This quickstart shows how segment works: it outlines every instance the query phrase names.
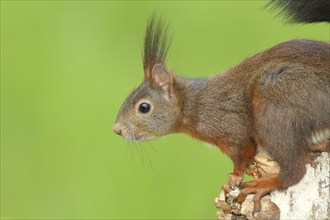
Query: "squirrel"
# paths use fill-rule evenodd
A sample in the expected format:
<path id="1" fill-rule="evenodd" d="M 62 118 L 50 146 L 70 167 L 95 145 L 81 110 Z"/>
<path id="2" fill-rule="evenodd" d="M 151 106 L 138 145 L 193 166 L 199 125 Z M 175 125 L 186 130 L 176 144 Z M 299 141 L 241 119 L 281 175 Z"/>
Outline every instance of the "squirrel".
<path id="1" fill-rule="evenodd" d="M 274 190 L 283 190 L 299 182 L 306 172 L 307 154 L 311 151 L 330 151 L 330 43 L 311 40 L 292 40 L 278 44 L 245 60 L 241 63 L 219 74 L 205 78 L 191 79 L 182 77 L 169 70 L 165 63 L 170 43 L 168 37 L 168 27 L 165 21 L 154 16 L 147 23 L 144 41 L 143 62 L 144 80 L 127 98 L 121 107 L 113 127 L 113 131 L 128 140 L 139 141 L 147 141 L 172 133 L 185 133 L 197 139 L 217 146 L 223 152 L 229 156 L 233 162 L 234 168 L 223 188 L 227 193 L 238 186 L 241 190 L 236 202 L 242 203 L 248 194 L 255 194 L 253 199 L 254 205 L 253 213 L 259 212 L 261 208 L 260 198 Z M 270 4 L 275 8 L 281 8 L 281 13 L 285 13 L 290 21 L 306 23 L 330 21 L 330 0 L 313 1 L 305 0 L 271 0 Z M 280 166 L 280 172 L 276 174 L 266 174 L 255 180 L 243 183 L 243 176 L 248 165 L 253 159 L 257 151 L 257 147 L 263 147 Z"/>

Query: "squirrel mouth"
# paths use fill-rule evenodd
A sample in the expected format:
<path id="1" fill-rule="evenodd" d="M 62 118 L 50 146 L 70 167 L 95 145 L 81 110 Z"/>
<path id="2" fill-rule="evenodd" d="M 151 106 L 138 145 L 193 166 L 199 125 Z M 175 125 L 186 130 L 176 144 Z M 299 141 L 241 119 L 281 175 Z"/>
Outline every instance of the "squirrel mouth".
<path id="1" fill-rule="evenodd" d="M 125 139 L 129 141 L 136 142 L 148 141 L 156 138 L 156 136 L 152 135 L 149 133 L 144 131 L 142 132 L 136 132 L 136 130 L 135 126 L 127 126 L 121 123 L 117 122 L 113 125 L 113 131 L 117 134 L 121 136 Z"/>
<path id="2" fill-rule="evenodd" d="M 147 133 L 144 133 L 136 135 L 131 135 L 128 137 L 124 139 L 127 139 L 129 141 L 133 141 L 140 142 L 149 141 L 155 139 L 156 137 L 151 135 Z"/>

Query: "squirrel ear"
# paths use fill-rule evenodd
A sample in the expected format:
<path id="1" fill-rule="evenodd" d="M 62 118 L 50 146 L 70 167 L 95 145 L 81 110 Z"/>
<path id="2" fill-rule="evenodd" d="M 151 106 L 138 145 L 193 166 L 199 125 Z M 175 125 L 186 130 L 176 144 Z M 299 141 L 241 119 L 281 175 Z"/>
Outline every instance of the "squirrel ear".
<path id="1" fill-rule="evenodd" d="M 163 89 L 165 98 L 168 100 L 170 99 L 171 91 L 172 80 L 173 80 L 171 73 L 170 73 L 167 71 L 165 66 L 161 64 L 157 64 L 155 65 L 154 65 L 151 72 L 151 76 L 152 82 L 156 87 L 160 87 Z"/>

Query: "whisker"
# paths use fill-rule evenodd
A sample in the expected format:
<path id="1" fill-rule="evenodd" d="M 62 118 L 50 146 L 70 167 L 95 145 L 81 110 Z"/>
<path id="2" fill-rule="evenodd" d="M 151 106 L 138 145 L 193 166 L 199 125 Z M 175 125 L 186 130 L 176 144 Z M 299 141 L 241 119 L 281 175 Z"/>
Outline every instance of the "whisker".
<path id="1" fill-rule="evenodd" d="M 133 157 L 134 160 L 136 157 L 135 155 L 137 154 L 135 153 L 136 151 L 135 143 L 133 141 L 129 141 L 130 146 L 131 150 L 131 154 Z M 133 136 L 132 128 L 130 125 L 127 130 L 127 133 L 129 138 L 134 139 L 132 138 Z"/>
<path id="2" fill-rule="evenodd" d="M 144 158 L 144 154 L 139 142 L 138 141 L 134 141 L 135 145 L 136 144 L 139 154 L 140 152 L 140 157 L 142 161 L 143 167 L 145 165 L 144 160 L 145 162 Z"/>
<path id="3" fill-rule="evenodd" d="M 132 143 L 131 142 L 127 142 L 129 143 L 130 153 L 130 159 L 132 162 L 135 158 L 135 151 L 133 146 L 132 148 Z"/>
<path id="4" fill-rule="evenodd" d="M 132 141 L 133 145 L 134 143 L 134 148 L 136 148 L 137 152 L 138 152 L 143 165 L 144 165 L 144 158 L 143 153 L 139 145 L 139 142 L 135 140 L 137 140 L 138 139 L 136 135 L 135 128 L 132 126 L 129 127 L 130 129 L 129 128 L 130 132 L 130 137 Z"/>
<path id="5" fill-rule="evenodd" d="M 143 145 L 142 147 L 142 142 L 138 141 L 138 140 L 142 138 L 146 133 L 142 133 L 138 134 L 136 131 L 136 128 L 132 125 L 128 125 L 127 130 L 126 132 L 130 141 L 129 140 L 131 151 L 131 156 L 135 157 L 133 156 L 137 155 L 134 153 L 137 152 L 144 168 L 148 167 L 152 174 L 155 174 L 155 169 L 154 164 L 153 164 L 149 154 L 148 151 L 148 149 L 152 149 L 154 151 L 158 153 L 157 149 L 152 145 L 150 144 L 152 143 L 143 142 L 143 144 L 150 146 L 150 147 L 146 149 Z"/>
<path id="6" fill-rule="evenodd" d="M 150 165 L 151 171 L 154 175 L 155 173 L 155 169 L 153 165 L 152 160 L 150 158 L 147 150 L 145 150 L 145 154 L 147 159 L 148 164 Z"/>
<path id="7" fill-rule="evenodd" d="M 156 147 L 150 143 L 148 143 L 150 142 L 146 143 L 149 147 L 149 148 L 153 150 L 154 152 L 159 153 L 159 150 L 156 148 L 158 147 Z"/>

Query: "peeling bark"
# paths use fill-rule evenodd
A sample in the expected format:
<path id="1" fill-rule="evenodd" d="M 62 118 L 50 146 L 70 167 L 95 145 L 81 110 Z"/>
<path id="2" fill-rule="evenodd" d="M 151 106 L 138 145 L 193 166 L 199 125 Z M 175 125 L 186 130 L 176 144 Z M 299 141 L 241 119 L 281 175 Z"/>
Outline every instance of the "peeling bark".
<path id="1" fill-rule="evenodd" d="M 232 191 L 226 197 L 222 189 L 220 196 L 215 199 L 216 206 L 221 210 L 217 212 L 217 219 L 238 219 L 238 220 L 253 219 L 330 219 L 330 152 L 324 152 L 322 153 L 313 153 L 309 154 L 311 163 L 306 165 L 306 173 L 302 180 L 297 184 L 283 191 L 274 191 L 262 198 L 262 210 L 254 216 L 252 214 L 253 204 L 252 199 L 254 195 L 249 195 L 243 203 L 242 205 L 235 203 L 235 197 L 239 194 L 239 190 Z M 280 168 L 276 162 L 272 160 L 266 152 L 260 149 L 254 160 L 247 169 L 247 173 L 255 178 L 258 178 L 258 169 L 261 169 L 267 173 L 278 173 Z"/>

